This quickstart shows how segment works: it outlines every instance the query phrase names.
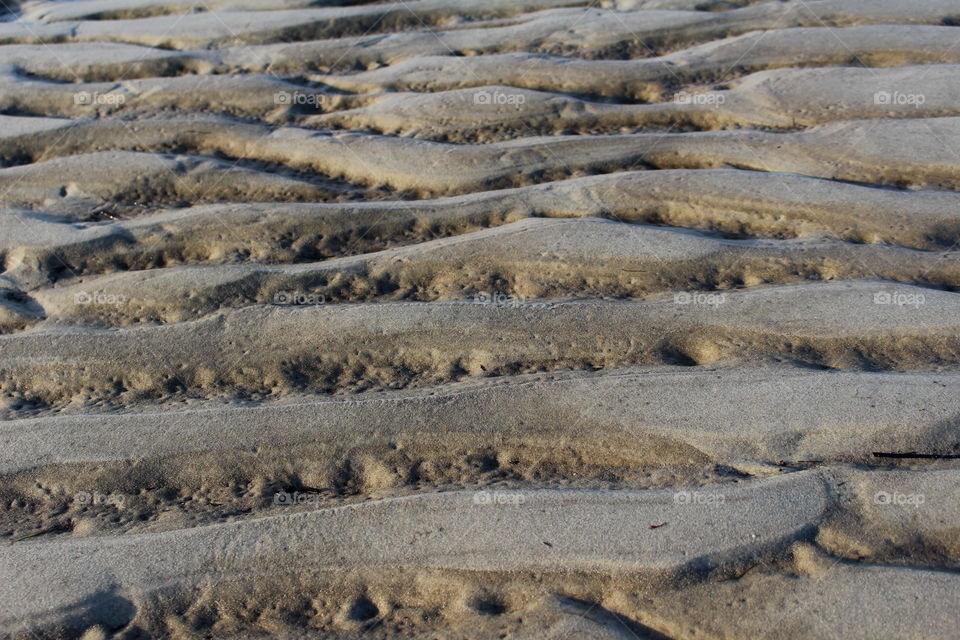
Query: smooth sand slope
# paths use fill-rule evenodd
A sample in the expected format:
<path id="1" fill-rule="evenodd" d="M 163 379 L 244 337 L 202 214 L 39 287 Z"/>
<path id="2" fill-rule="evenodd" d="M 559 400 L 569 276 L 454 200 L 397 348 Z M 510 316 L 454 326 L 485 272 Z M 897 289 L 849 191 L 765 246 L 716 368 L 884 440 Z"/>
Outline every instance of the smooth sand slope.
<path id="1" fill-rule="evenodd" d="M 409 2 L 349 0 L 38 0 L 9 8 L 0 29 L 0 638 L 15 640 L 510 638 L 689 640 L 848 638 L 955 638 L 960 627 L 960 178 L 960 5 L 954 0 L 609 0 L 417 0 Z"/>

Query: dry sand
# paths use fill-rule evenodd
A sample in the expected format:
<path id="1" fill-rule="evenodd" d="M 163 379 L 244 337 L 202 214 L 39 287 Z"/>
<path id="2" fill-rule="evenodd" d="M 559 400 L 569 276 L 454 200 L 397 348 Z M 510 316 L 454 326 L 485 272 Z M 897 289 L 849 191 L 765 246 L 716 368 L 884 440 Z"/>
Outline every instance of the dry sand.
<path id="1" fill-rule="evenodd" d="M 413 0 L 32 0 L 7 8 L 0 37 L 0 638 L 25 639 L 605 638 L 653 640 L 960 637 L 960 38 L 958 0 Z"/>

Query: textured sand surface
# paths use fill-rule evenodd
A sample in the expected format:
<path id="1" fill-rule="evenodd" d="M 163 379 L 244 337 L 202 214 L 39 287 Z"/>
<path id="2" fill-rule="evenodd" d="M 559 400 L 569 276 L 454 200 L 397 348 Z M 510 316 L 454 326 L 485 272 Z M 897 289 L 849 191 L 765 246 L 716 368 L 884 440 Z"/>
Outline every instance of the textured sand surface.
<path id="1" fill-rule="evenodd" d="M 3 6 L 0 33 L 0 638 L 18 640 L 493 638 L 690 640 L 848 638 L 949 639 L 960 631 L 960 0 L 912 0 L 29 0 Z"/>

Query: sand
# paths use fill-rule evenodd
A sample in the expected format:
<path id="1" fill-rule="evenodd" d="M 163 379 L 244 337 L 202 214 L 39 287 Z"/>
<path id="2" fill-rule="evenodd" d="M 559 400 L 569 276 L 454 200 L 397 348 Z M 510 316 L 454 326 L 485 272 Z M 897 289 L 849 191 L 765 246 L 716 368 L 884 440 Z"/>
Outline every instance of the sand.
<path id="1" fill-rule="evenodd" d="M 960 627 L 960 195 L 960 54 L 956 0 L 603 0 L 330 0 L 30 0 L 5 11 L 0 36 L 0 639 L 584 638 L 653 639 L 955 638 Z"/>

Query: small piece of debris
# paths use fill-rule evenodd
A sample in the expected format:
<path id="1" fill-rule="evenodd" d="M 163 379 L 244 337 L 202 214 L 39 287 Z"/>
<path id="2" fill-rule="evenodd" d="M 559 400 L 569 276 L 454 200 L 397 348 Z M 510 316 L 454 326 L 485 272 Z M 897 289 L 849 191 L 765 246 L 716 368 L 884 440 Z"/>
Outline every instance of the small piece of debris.
<path id="1" fill-rule="evenodd" d="M 873 457 L 884 458 L 907 459 L 960 459 L 960 454 L 947 454 L 927 453 L 907 452 L 903 453 L 893 452 L 873 452 Z"/>

